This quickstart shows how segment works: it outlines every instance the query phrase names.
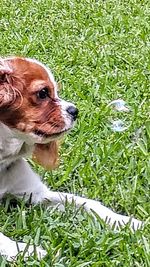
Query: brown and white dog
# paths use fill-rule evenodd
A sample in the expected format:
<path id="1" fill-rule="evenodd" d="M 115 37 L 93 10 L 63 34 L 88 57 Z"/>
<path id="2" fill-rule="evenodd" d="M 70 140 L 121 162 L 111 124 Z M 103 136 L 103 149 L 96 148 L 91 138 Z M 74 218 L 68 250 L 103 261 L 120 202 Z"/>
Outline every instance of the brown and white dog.
<path id="1" fill-rule="evenodd" d="M 48 188 L 32 170 L 27 162 L 23 159 L 33 153 L 35 159 L 40 163 L 47 168 L 52 167 L 57 164 L 57 140 L 73 126 L 78 114 L 78 110 L 74 105 L 59 98 L 57 94 L 57 85 L 51 72 L 47 67 L 38 61 L 33 59 L 17 57 L 6 58 L 0 59 L 0 196 L 1 200 L 8 192 L 19 198 L 25 196 L 27 200 L 32 195 L 32 202 L 36 204 L 48 200 L 54 205 L 64 205 L 66 200 L 70 203 L 74 202 L 77 207 L 83 206 L 88 213 L 92 210 L 96 213 L 104 220 L 112 226 L 115 222 L 116 227 L 128 223 L 135 230 L 142 225 L 141 221 L 125 216 L 116 213 L 94 200 L 84 198 L 66 193 L 50 191 Z M 16 242 L 11 240 L 2 233 L 0 233 L 0 255 L 4 255 L 9 260 L 15 258 L 19 251 L 23 251 L 27 245 L 20 242 L 16 246 Z M 44 257 L 45 251 L 38 247 L 37 250 L 38 257 Z M 28 251 L 29 256 L 33 251 L 33 246 L 29 246 Z"/>

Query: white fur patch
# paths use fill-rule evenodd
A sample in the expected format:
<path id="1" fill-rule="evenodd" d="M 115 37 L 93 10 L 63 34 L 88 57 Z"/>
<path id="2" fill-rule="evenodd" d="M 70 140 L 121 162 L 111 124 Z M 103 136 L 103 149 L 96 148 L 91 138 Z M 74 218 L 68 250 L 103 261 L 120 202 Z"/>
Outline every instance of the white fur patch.
<path id="1" fill-rule="evenodd" d="M 45 256 L 46 254 L 46 253 L 43 249 L 39 247 L 34 247 L 33 245 L 29 245 L 29 247 L 26 243 L 18 242 L 12 240 L 6 236 L 4 234 L 0 233 L 0 255 L 5 257 L 8 261 L 14 261 L 16 258 L 18 254 L 24 254 L 24 250 L 25 252 L 24 258 L 28 258 L 30 256 L 34 255 L 34 251 L 35 252 L 39 260 Z"/>

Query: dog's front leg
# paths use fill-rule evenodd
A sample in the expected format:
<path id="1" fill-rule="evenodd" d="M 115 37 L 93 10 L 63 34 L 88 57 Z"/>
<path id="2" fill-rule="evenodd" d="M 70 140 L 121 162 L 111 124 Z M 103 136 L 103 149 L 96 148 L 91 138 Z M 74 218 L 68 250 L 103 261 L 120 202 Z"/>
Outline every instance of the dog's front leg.
<path id="1" fill-rule="evenodd" d="M 11 174 L 15 177 L 14 181 L 16 181 L 14 185 L 11 184 L 10 192 L 18 196 L 22 196 L 24 193 L 28 199 L 32 192 L 32 202 L 36 204 L 41 203 L 48 200 L 50 205 L 57 205 L 61 207 L 65 205 L 66 201 L 69 203 L 74 203 L 78 207 L 83 207 L 87 212 L 92 213 L 92 210 L 102 219 L 107 222 L 111 226 L 115 225 L 113 227 L 118 228 L 128 223 L 129 223 L 131 228 L 136 230 L 142 226 L 142 222 L 133 218 L 115 213 L 111 210 L 103 205 L 98 201 L 93 200 L 65 193 L 57 192 L 50 191 L 42 182 L 38 176 L 33 172 L 28 163 L 23 160 L 19 160 L 14 167 Z"/>
<path id="2" fill-rule="evenodd" d="M 71 204 L 71 203 L 75 204 L 76 207 L 82 207 L 89 213 L 93 214 L 94 218 L 94 212 L 102 219 L 108 224 L 112 227 L 113 225 L 115 229 L 120 229 L 120 226 L 124 226 L 125 224 L 129 223 L 131 229 L 135 230 L 139 229 L 142 225 L 142 222 L 138 220 L 131 217 L 118 214 L 114 212 L 110 209 L 101 204 L 99 201 L 89 199 L 81 197 L 66 193 L 49 191 L 49 189 L 43 185 L 43 189 L 42 200 L 43 202 L 43 198 L 49 200 L 52 205 L 60 205 L 60 208 L 65 205 L 66 202 Z"/>

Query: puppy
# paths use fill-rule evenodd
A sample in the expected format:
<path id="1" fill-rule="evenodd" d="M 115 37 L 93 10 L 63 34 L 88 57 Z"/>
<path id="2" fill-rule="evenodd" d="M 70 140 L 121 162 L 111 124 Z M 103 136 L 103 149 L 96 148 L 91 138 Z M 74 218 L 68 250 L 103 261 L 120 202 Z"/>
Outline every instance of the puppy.
<path id="1" fill-rule="evenodd" d="M 43 202 L 48 201 L 54 205 L 64 205 L 67 199 L 68 204 L 74 202 L 77 207 L 83 206 L 85 210 L 89 213 L 93 211 L 111 226 L 115 224 L 116 227 L 129 223 L 131 227 L 135 230 L 143 225 L 139 220 L 118 214 L 104 206 L 97 201 L 80 197 L 70 194 L 50 191 L 48 188 L 32 170 L 29 165 L 24 159 L 33 153 L 33 158 L 47 168 L 54 167 L 57 163 L 57 140 L 63 136 L 67 131 L 71 129 L 78 114 L 77 108 L 71 103 L 60 99 L 57 94 L 57 85 L 51 72 L 45 65 L 34 59 L 17 57 L 6 58 L 0 59 L 0 198 L 2 199 L 5 194 L 9 193 L 19 198 L 25 197 L 28 200 L 32 194 L 32 203 L 36 204 Z M 2 233 L 0 233 L 0 254 L 5 256 L 9 260 L 16 257 L 19 251 L 23 251 L 27 245 L 19 242 L 16 246 L 16 242 L 11 240 Z M 37 254 L 39 258 L 45 256 L 45 251 L 38 247 Z M 31 255 L 34 249 L 33 246 L 28 246 L 28 255 Z"/>

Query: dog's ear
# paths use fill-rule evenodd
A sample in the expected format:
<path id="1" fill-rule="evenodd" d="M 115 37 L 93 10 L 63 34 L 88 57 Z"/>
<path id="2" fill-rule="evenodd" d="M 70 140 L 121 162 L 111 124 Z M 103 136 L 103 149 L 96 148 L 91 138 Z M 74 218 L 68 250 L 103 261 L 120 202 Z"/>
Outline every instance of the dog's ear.
<path id="1" fill-rule="evenodd" d="M 41 165 L 42 166 L 46 169 L 48 170 L 56 168 L 58 165 L 58 141 L 51 141 L 50 143 L 46 144 L 35 144 L 35 145 L 32 157 L 34 161 Z"/>
<path id="2" fill-rule="evenodd" d="M 8 64 L 6 60 L 0 58 L 0 107 L 3 107 L 9 104 L 13 101 L 13 96 L 14 96 L 12 88 L 11 79 L 11 74 L 14 72 Z"/>

